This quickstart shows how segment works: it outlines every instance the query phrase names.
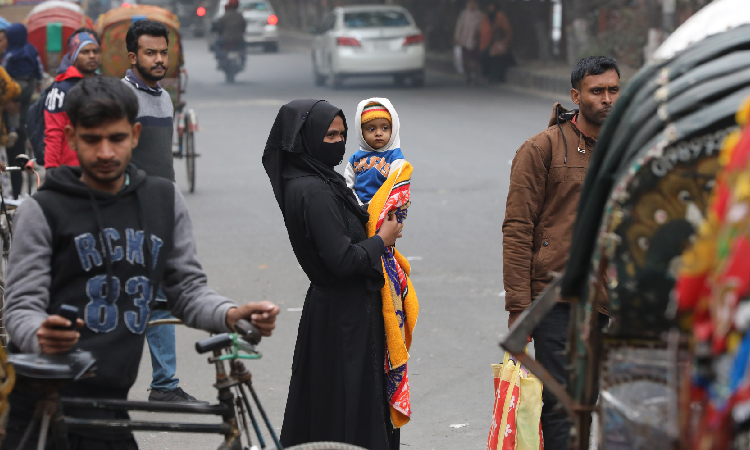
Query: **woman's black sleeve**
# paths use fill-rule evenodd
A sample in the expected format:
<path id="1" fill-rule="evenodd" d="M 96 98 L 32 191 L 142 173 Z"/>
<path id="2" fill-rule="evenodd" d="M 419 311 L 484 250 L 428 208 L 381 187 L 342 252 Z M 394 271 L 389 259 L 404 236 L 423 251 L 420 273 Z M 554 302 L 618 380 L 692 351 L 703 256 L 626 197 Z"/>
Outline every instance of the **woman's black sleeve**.
<path id="1" fill-rule="evenodd" d="M 328 269 L 335 275 L 339 277 L 345 277 L 357 274 L 369 276 L 382 276 L 382 269 L 381 256 L 384 251 L 384 241 L 377 235 L 358 243 L 353 243 L 347 232 L 340 204 L 332 192 L 322 191 L 313 195 L 306 204 L 304 215 L 306 228 L 315 245 L 318 254 Z"/>

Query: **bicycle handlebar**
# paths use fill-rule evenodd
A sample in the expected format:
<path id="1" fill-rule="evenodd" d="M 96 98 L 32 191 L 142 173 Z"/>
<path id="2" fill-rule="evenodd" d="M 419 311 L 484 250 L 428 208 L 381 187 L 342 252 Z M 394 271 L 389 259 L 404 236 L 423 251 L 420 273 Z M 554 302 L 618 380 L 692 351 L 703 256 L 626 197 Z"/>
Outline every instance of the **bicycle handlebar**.
<path id="1" fill-rule="evenodd" d="M 225 348 L 233 344 L 233 340 L 230 334 L 226 333 L 222 333 L 208 338 L 198 342 L 196 342 L 195 346 L 196 350 L 199 354 L 203 354 L 211 351 Z"/>
<path id="2" fill-rule="evenodd" d="M 262 336 L 258 328 L 251 323 L 246 320 L 242 319 L 237 321 L 235 325 L 235 329 L 239 335 L 252 345 L 258 345 L 261 341 Z"/>
<path id="3" fill-rule="evenodd" d="M 212 351 L 229 347 L 235 343 L 233 335 L 228 333 L 222 333 L 195 343 L 196 350 L 200 355 Z M 239 320 L 235 325 L 235 329 L 239 338 L 252 346 L 259 344 L 261 340 L 261 334 L 257 327 L 245 320 Z M 240 348 L 242 348 L 242 344 L 240 341 Z"/>

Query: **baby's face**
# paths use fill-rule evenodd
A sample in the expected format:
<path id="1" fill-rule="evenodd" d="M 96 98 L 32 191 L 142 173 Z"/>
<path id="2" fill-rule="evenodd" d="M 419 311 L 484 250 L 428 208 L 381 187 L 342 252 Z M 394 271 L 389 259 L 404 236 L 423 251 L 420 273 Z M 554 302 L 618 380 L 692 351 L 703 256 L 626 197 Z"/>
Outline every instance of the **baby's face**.
<path id="1" fill-rule="evenodd" d="M 363 136 L 368 145 L 374 149 L 379 149 L 385 146 L 390 141 L 391 135 L 391 124 L 389 120 L 380 118 L 362 124 L 362 130 Z"/>

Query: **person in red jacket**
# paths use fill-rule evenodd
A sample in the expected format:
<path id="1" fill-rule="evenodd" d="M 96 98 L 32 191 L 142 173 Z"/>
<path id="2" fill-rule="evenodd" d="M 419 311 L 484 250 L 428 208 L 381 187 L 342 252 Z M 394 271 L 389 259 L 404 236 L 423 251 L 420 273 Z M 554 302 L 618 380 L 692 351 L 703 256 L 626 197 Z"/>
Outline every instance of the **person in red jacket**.
<path id="1" fill-rule="evenodd" d="M 57 75 L 54 83 L 46 99 L 44 115 L 45 121 L 45 168 L 49 169 L 58 167 L 62 165 L 78 166 L 79 162 L 76 154 L 68 145 L 65 135 L 65 127 L 70 121 L 64 107 L 65 94 L 83 78 L 96 76 L 96 71 L 101 67 L 101 48 L 96 34 L 88 31 L 82 31 L 72 36 L 69 43 L 69 50 L 68 55 L 72 64 L 64 72 Z"/>

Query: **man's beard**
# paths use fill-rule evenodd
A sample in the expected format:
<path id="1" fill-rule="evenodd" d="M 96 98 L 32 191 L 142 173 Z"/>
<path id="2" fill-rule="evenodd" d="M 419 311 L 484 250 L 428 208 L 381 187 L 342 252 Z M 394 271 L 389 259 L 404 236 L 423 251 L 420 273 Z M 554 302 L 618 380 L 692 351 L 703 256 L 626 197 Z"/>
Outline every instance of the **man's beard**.
<path id="1" fill-rule="evenodd" d="M 82 69 L 79 68 L 79 72 L 80 71 L 82 75 L 88 75 L 95 74 L 98 69 L 99 68 L 96 68 L 92 70 L 84 69 L 86 68 Z"/>
<path id="2" fill-rule="evenodd" d="M 167 72 L 168 67 L 160 64 L 155 66 L 152 66 L 150 70 L 147 71 L 145 67 L 141 65 L 138 59 L 136 59 L 135 66 L 141 76 L 145 79 L 151 81 L 159 81 L 164 78 Z M 164 68 L 164 75 L 158 76 L 153 75 L 150 71 L 160 66 Z"/>
<path id="3" fill-rule="evenodd" d="M 106 177 L 99 177 L 93 169 L 94 169 L 101 164 L 99 161 L 87 164 L 80 164 L 82 170 L 88 178 L 92 179 L 100 183 L 110 183 L 120 178 L 127 170 L 127 164 L 123 165 L 122 161 L 118 160 L 111 160 L 106 163 L 120 168 L 110 176 Z"/>
<path id="4" fill-rule="evenodd" d="M 589 123 L 598 125 L 602 125 L 607 116 L 611 113 L 612 107 L 610 106 L 605 107 L 595 110 L 591 108 L 586 107 L 582 101 L 581 106 L 579 113 L 584 116 L 585 120 Z M 606 114 L 602 114 L 605 112 L 606 110 Z"/>

